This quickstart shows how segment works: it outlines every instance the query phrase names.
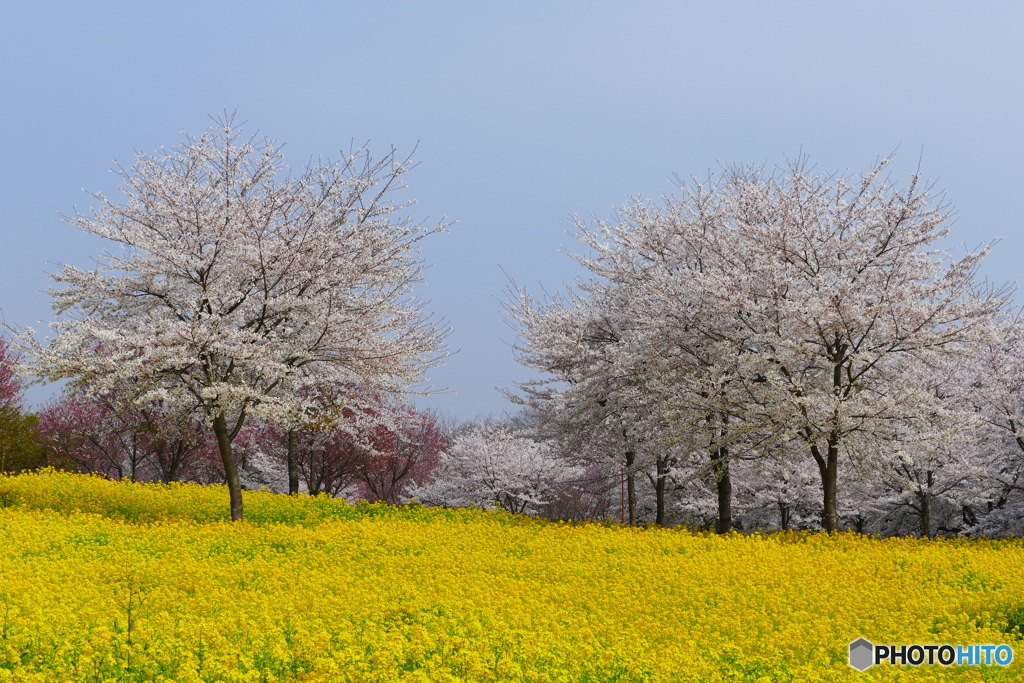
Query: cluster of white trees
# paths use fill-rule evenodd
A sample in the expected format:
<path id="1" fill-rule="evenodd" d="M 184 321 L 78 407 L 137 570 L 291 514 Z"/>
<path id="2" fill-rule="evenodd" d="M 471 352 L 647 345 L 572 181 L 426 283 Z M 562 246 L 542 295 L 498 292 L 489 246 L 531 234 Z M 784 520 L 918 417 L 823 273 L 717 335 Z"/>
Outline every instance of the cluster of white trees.
<path id="1" fill-rule="evenodd" d="M 650 480 L 651 521 L 715 522 L 719 532 L 743 525 L 789 528 L 818 524 L 826 530 L 911 531 L 912 521 L 925 536 L 977 526 L 984 518 L 1013 518 L 1023 462 L 1020 433 L 1022 352 L 1020 323 L 1008 307 L 1007 293 L 979 285 L 975 272 L 988 247 L 955 259 L 935 245 L 946 235 L 951 210 L 914 176 L 903 190 L 885 177 L 885 159 L 861 178 L 815 173 L 801 160 L 779 169 L 730 168 L 704 182 L 680 183 L 681 196 L 656 204 L 639 199 L 621 209 L 616 221 L 578 224 L 578 238 L 587 251 L 575 258 L 592 274 L 560 297 L 540 302 L 518 290 L 507 308 L 520 330 L 519 359 L 544 377 L 522 385 L 518 397 L 536 420 L 538 435 L 574 449 L 616 454 L 626 472 L 630 521 L 638 522 L 639 483 Z"/>
<path id="2" fill-rule="evenodd" d="M 48 433 L 72 462 L 85 456 L 66 436 L 79 433 L 93 460 L 124 451 L 86 407 L 116 425 L 133 416 L 183 428 L 189 445 L 204 443 L 189 427 L 201 424 L 212 433 L 235 519 L 242 518 L 241 479 L 233 442 L 249 424 L 286 448 L 289 489 L 335 490 L 357 474 L 380 499 L 407 497 L 442 505 L 499 505 L 514 511 L 558 517 L 628 517 L 630 523 L 689 523 L 727 529 L 760 527 L 935 533 L 1020 531 L 1024 480 L 1024 328 L 1009 306 L 1006 292 L 978 284 L 976 270 L 988 247 L 954 258 L 936 246 L 947 233 L 951 209 L 914 175 L 903 189 L 885 177 L 885 159 L 861 177 L 815 173 L 803 159 L 777 169 L 733 167 L 702 182 L 680 183 L 681 196 L 656 203 L 637 199 L 610 221 L 576 225 L 584 253 L 574 256 L 591 274 L 566 293 L 543 302 L 514 290 L 506 310 L 520 332 L 518 360 L 543 374 L 512 395 L 526 410 L 519 426 L 473 425 L 447 438 L 429 421 L 409 421 L 401 399 L 443 355 L 444 335 L 410 289 L 420 280 L 419 243 L 446 226 L 413 224 L 391 197 L 411 165 L 391 153 L 376 161 L 362 148 L 336 163 L 322 161 L 293 176 L 274 142 L 246 137 L 226 114 L 205 134 L 157 156 L 139 154 L 130 170 L 119 169 L 121 201 L 96 194 L 97 210 L 68 218 L 72 225 L 112 243 L 91 271 L 64 265 L 51 292 L 59 319 L 45 344 L 28 328 L 17 335 L 27 374 L 47 381 L 68 380 L 69 394 L 90 399 L 48 416 Z M 393 455 L 387 462 L 363 457 L 369 452 Z"/>

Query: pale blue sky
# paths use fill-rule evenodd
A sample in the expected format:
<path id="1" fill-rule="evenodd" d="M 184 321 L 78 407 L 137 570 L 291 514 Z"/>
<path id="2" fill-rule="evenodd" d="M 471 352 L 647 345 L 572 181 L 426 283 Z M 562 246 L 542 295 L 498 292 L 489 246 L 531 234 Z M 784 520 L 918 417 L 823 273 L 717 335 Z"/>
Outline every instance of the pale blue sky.
<path id="1" fill-rule="evenodd" d="M 508 273 L 533 293 L 556 289 L 579 272 L 562 252 L 572 248 L 569 215 L 606 217 L 629 195 L 670 195 L 672 175 L 702 175 L 722 162 L 777 163 L 804 150 L 821 169 L 858 171 L 898 147 L 897 175 L 912 172 L 923 149 L 923 170 L 959 209 L 950 247 L 1003 238 L 982 270 L 994 282 L 1017 281 L 1023 249 L 1024 144 L 1024 6 L 1016 2 L 548 2 L 190 2 L 39 2 L 3 0 L 0 27 L 0 129 L 6 137 L 0 186 L 0 305 L 5 321 L 19 326 L 49 319 L 46 274 L 63 261 L 86 266 L 103 245 L 76 233 L 57 216 L 91 206 L 82 189 L 113 191 L 113 160 L 129 164 L 134 152 L 179 144 L 182 132 L 199 133 L 209 125 L 208 114 L 235 108 L 252 129 L 283 142 L 291 165 L 302 166 L 312 154 L 335 156 L 354 139 L 381 151 L 419 146 L 407 196 L 418 200 L 416 216 L 456 218 L 460 223 L 425 248 L 429 284 L 420 291 L 452 326 L 451 347 L 461 350 L 430 378 L 453 392 L 418 402 L 462 420 L 515 409 L 497 391 L 529 376 L 514 362 L 499 306 Z M 39 404 L 51 391 L 36 387 L 29 397 Z"/>

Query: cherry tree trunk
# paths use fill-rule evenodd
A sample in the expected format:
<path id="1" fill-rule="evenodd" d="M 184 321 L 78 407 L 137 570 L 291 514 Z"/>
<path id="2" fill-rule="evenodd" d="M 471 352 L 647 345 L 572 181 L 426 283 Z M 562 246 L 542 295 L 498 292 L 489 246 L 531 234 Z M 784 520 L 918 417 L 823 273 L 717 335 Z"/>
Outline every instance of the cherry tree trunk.
<path id="1" fill-rule="evenodd" d="M 635 461 L 635 451 L 630 450 L 625 452 L 626 470 L 627 494 L 628 516 L 628 522 L 630 526 L 637 526 L 637 521 L 636 480 L 633 468 Z"/>
<path id="2" fill-rule="evenodd" d="M 823 529 L 829 533 L 835 533 L 838 529 L 837 500 L 837 489 L 838 455 L 839 451 L 838 442 L 838 435 L 834 431 L 829 437 L 826 453 L 822 455 L 817 445 L 811 447 L 812 453 L 818 465 L 822 481 L 823 497 L 823 508 L 822 519 Z"/>
<path id="3" fill-rule="evenodd" d="M 780 501 L 778 505 L 780 513 L 780 527 L 782 531 L 788 531 L 790 523 L 791 511 L 788 504 Z"/>
<path id="4" fill-rule="evenodd" d="M 297 456 L 297 434 L 295 429 L 289 429 L 287 435 L 287 459 L 289 495 L 297 495 L 299 491 L 299 472 Z"/>
<path id="5" fill-rule="evenodd" d="M 222 412 L 213 419 L 213 427 L 222 461 L 229 491 L 231 517 L 232 521 L 241 521 L 243 517 L 243 511 L 240 480 L 236 461 L 233 454 L 231 440 L 228 430 L 226 420 Z"/>
<path id="6" fill-rule="evenodd" d="M 922 534 L 925 538 L 932 539 L 934 536 L 932 521 L 931 500 L 930 495 L 925 494 L 922 501 L 921 523 L 922 525 Z"/>
<path id="7" fill-rule="evenodd" d="M 656 516 L 655 523 L 659 526 L 664 526 L 666 509 L 666 496 L 668 465 L 668 461 L 667 457 L 657 458 L 656 465 L 655 493 L 656 495 Z"/>
<path id="8" fill-rule="evenodd" d="M 714 470 L 716 481 L 718 509 L 716 532 L 720 534 L 727 533 L 732 527 L 732 514 L 731 507 L 732 489 L 731 478 L 727 448 L 718 448 L 715 455 Z"/>

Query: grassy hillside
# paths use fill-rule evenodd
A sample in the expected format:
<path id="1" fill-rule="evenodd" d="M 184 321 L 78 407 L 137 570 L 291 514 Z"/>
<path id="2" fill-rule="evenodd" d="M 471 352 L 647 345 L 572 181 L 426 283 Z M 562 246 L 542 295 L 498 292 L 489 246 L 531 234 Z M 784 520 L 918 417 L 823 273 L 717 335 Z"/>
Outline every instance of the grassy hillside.
<path id="1" fill-rule="evenodd" d="M 0 478 L 0 681 L 692 681 L 1021 680 L 1024 667 L 874 667 L 863 674 L 847 666 L 847 644 L 862 636 L 876 643 L 1010 644 L 1024 659 L 1024 645 L 1014 627 L 1024 620 L 1024 546 L 1021 542 L 878 540 L 853 535 L 787 534 L 719 537 L 682 531 L 546 523 L 501 513 L 349 505 L 337 500 L 246 492 L 246 522 L 231 525 L 226 519 L 227 491 L 219 487 L 138 485 L 54 472 Z"/>

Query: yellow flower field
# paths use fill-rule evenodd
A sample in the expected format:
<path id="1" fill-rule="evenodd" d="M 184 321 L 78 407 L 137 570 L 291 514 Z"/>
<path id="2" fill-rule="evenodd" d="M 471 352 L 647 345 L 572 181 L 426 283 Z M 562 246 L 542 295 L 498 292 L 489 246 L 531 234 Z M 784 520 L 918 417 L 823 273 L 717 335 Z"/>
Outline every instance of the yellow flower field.
<path id="1" fill-rule="evenodd" d="M 49 471 L 0 479 L 0 681 L 590 681 L 694 681 L 1023 680 L 1024 666 L 880 666 L 859 673 L 847 664 L 848 643 L 862 636 L 875 643 L 1002 644 L 1024 657 L 1018 625 L 1024 620 L 1024 546 L 1021 542 L 878 540 L 854 535 L 786 534 L 719 537 L 671 529 L 632 529 L 600 524 L 552 524 L 496 512 L 346 504 L 338 500 L 246 492 L 246 523 L 226 523 L 227 491 L 219 487 L 141 485 Z"/>

